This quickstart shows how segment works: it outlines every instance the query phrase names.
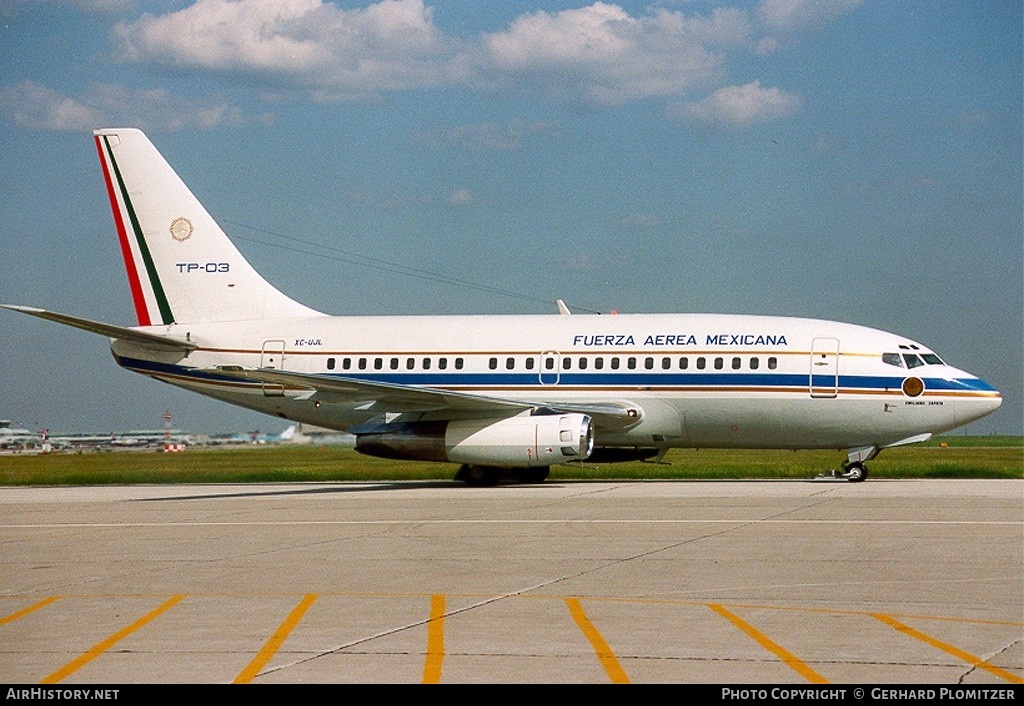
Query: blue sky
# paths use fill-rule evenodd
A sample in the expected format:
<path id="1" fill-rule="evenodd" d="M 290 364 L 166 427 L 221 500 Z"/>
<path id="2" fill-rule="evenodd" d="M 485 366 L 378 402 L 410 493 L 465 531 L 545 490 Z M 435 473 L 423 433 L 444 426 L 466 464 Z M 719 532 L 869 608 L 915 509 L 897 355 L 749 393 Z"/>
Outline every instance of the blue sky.
<path id="1" fill-rule="evenodd" d="M 1003 390 L 1005 405 L 970 433 L 1022 433 L 1024 358 L 1024 234 L 1022 230 L 1022 5 L 1018 2 L 808 0 L 633 2 L 326 2 L 321 0 L 0 2 L 0 302 L 33 305 L 120 324 L 135 321 L 90 131 L 97 126 L 140 126 L 263 274 L 294 298 L 330 313 L 376 314 L 553 312 L 559 297 L 579 311 L 756 313 L 837 319 L 895 331 L 922 342 Z M 160 427 L 167 408 L 177 426 L 196 432 L 278 431 L 279 423 L 117 369 L 102 338 L 4 311 L 0 315 L 0 415 L 21 427 L 78 432 Z"/>

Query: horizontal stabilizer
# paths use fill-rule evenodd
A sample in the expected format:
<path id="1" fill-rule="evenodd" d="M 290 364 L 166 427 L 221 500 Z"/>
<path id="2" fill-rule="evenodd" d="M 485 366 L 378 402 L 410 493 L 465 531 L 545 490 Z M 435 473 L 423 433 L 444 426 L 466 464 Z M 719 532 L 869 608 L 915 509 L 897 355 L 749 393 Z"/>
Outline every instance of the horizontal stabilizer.
<path id="1" fill-rule="evenodd" d="M 91 320 L 32 307 L 12 305 L 0 305 L 0 307 L 20 312 L 112 338 L 130 341 L 139 345 L 160 350 L 189 351 L 196 349 L 196 344 L 165 336 Z"/>

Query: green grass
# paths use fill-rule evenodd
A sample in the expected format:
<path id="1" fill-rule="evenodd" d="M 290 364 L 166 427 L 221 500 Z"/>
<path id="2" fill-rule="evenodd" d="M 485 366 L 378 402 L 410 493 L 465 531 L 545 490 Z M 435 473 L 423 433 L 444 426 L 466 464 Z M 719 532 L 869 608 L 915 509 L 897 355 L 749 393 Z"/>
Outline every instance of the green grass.
<path id="1" fill-rule="evenodd" d="M 345 446 L 267 446 L 238 448 L 192 448 L 183 453 L 171 454 L 139 451 L 0 456 L 0 485 L 61 485 L 218 483 L 411 480 L 453 479 L 457 464 L 395 461 L 364 456 Z M 550 477 L 554 480 L 669 479 L 807 479 L 839 466 L 846 457 L 843 451 L 751 451 L 674 449 L 666 456 L 666 464 L 639 463 L 553 466 Z M 888 449 L 868 464 L 871 479 L 941 478 L 1024 479 L 1024 437 L 945 437 L 920 445 Z"/>

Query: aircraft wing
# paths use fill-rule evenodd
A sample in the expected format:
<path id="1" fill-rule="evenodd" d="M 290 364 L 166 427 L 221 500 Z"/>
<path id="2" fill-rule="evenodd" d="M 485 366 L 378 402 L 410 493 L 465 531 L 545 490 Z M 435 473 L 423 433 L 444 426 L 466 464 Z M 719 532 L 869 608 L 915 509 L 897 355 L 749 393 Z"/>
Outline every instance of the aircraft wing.
<path id="1" fill-rule="evenodd" d="M 272 369 L 252 369 L 230 366 L 221 366 L 210 372 L 254 382 L 282 385 L 286 387 L 306 389 L 315 392 L 316 398 L 325 402 L 366 403 L 368 409 L 395 412 L 421 412 L 446 410 L 515 413 L 533 408 L 531 404 L 503 399 L 431 388 L 424 388 L 398 384 L 339 377 L 332 377 Z"/>
<path id="2" fill-rule="evenodd" d="M 318 375 L 274 369 L 251 369 L 233 366 L 222 366 L 208 372 L 249 381 L 309 390 L 315 398 L 324 402 L 364 403 L 366 410 L 400 413 L 415 412 L 437 412 L 482 413 L 510 415 L 533 409 L 543 409 L 558 412 L 579 412 L 593 417 L 598 424 L 606 428 L 622 428 L 634 425 L 640 420 L 641 414 L 639 407 L 625 403 L 590 403 L 512 400 L 466 392 L 340 377 Z"/>
<path id="3" fill-rule="evenodd" d="M 166 336 L 146 332 L 131 328 L 114 325 L 50 311 L 33 307 L 13 305 L 0 305 L 0 307 L 38 317 L 112 338 L 127 340 L 143 346 L 160 350 L 189 351 L 196 349 L 197 345 L 193 343 Z"/>

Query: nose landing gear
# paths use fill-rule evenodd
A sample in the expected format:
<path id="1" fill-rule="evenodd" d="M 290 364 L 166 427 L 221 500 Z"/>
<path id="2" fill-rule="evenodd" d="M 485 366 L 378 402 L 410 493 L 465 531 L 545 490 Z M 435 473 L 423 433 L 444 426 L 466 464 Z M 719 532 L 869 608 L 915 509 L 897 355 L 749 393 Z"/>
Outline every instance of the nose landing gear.
<path id="1" fill-rule="evenodd" d="M 828 472 L 819 474 L 816 479 L 843 480 L 850 482 L 861 482 L 867 479 L 868 473 L 867 467 L 862 462 L 855 462 L 851 463 L 844 463 L 841 469 L 833 469 Z"/>
<path id="2" fill-rule="evenodd" d="M 874 458 L 881 450 L 876 446 L 868 446 L 848 450 L 848 459 L 839 470 L 834 469 L 827 473 L 819 474 L 818 479 L 824 478 L 829 479 L 846 480 L 850 482 L 862 482 L 868 478 L 868 471 L 865 462 Z"/>
<path id="3" fill-rule="evenodd" d="M 862 462 L 856 462 L 843 464 L 841 476 L 851 482 L 861 482 L 867 479 L 868 473 L 867 467 Z"/>

